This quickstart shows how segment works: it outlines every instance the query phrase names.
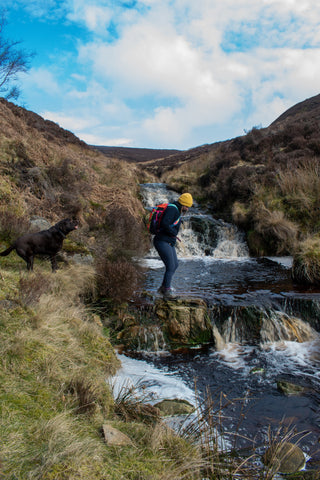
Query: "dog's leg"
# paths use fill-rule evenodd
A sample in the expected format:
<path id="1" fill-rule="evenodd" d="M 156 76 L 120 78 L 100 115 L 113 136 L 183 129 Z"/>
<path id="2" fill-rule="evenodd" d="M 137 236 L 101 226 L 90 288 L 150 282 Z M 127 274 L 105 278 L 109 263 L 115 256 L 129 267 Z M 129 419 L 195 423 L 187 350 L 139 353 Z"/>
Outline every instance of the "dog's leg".
<path id="1" fill-rule="evenodd" d="M 19 256 L 25 261 L 27 265 L 27 269 L 28 271 L 32 271 L 33 269 L 33 256 L 29 256 L 23 251 L 24 250 L 18 249 L 16 251 Z"/>
<path id="2" fill-rule="evenodd" d="M 31 256 L 30 258 L 29 256 L 29 261 L 27 261 L 28 270 L 31 271 L 33 271 L 34 257 L 35 256 Z"/>
<path id="3" fill-rule="evenodd" d="M 56 255 L 54 255 L 50 257 L 51 264 L 52 268 L 52 272 L 55 272 L 57 269 L 57 264 Z"/>

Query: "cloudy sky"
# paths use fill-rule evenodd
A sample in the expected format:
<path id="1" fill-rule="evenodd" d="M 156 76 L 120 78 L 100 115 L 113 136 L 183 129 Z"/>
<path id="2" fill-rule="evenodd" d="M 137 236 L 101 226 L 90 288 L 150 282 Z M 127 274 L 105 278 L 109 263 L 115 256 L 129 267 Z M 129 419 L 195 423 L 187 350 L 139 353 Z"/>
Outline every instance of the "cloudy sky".
<path id="1" fill-rule="evenodd" d="M 255 126 L 266 127 L 289 107 L 320 92 L 320 9 L 313 0 L 72 0 L 1 0 L 1 6 L 5 7 L 8 24 L 4 32 L 9 39 L 22 41 L 23 48 L 35 52 L 28 75 L 19 78 L 22 94 L 18 103 L 69 130 L 88 143 L 98 145 L 185 149 L 238 136 Z"/>

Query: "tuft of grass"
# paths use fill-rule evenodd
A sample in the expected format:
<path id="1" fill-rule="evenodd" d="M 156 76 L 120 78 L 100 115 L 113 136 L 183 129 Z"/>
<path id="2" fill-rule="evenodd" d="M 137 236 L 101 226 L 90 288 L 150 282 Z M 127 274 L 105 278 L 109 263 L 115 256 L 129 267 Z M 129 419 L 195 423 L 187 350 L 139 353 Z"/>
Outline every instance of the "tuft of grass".
<path id="1" fill-rule="evenodd" d="M 116 393 L 115 384 L 112 385 L 113 396 L 115 401 L 114 408 L 114 413 L 120 418 L 127 422 L 132 421 L 141 421 L 148 424 L 153 424 L 160 421 L 160 413 L 159 409 L 147 403 L 148 397 L 140 393 L 143 388 L 143 382 L 139 382 L 134 385 L 125 382 L 121 386 L 117 386 L 118 391 Z"/>
<path id="2" fill-rule="evenodd" d="M 254 221 L 255 231 L 263 237 L 266 244 L 269 244 L 274 252 L 278 254 L 287 254 L 288 252 L 292 252 L 295 247 L 298 237 L 299 230 L 297 224 L 287 219 L 283 211 L 278 209 L 268 208 L 263 201 L 258 201 L 251 205 L 251 213 Z"/>
<path id="3" fill-rule="evenodd" d="M 56 478 L 50 473 L 59 469 L 62 464 L 68 472 L 68 466 L 72 465 L 76 472 L 72 478 L 76 478 L 87 455 L 102 449 L 100 441 L 91 436 L 93 414 L 108 415 L 114 406 L 110 390 L 106 384 L 106 377 L 114 373 L 119 364 L 111 345 L 82 303 L 81 296 L 94 283 L 94 273 L 89 267 L 71 267 L 53 275 L 49 272 L 42 271 L 38 278 L 36 274 L 27 275 L 5 270 L 0 279 L 2 289 L 6 295 L 0 304 L 0 328 L 2 341 L 0 347 L 0 368 L 1 438 L 8 440 L 0 446 L 0 457 L 2 461 L 2 470 L 8 479 L 39 478 Z M 76 414 L 90 410 L 90 416 L 86 415 L 84 420 L 79 421 Z M 74 388 L 71 393 L 70 386 Z"/>
<path id="4" fill-rule="evenodd" d="M 292 275 L 293 279 L 298 283 L 316 285 L 320 285 L 320 241 L 319 237 L 308 237 L 299 243 L 293 258 Z"/>

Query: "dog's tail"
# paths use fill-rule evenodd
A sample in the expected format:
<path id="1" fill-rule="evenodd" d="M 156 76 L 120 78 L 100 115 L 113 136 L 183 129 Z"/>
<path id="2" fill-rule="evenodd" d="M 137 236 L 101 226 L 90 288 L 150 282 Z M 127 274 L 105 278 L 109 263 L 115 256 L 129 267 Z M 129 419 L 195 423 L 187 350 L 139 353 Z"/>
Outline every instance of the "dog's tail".
<path id="1" fill-rule="evenodd" d="M 9 248 L 2 252 L 0 252 L 0 256 L 8 256 L 6 255 L 10 254 L 11 251 L 15 249 L 15 245 L 11 245 Z"/>

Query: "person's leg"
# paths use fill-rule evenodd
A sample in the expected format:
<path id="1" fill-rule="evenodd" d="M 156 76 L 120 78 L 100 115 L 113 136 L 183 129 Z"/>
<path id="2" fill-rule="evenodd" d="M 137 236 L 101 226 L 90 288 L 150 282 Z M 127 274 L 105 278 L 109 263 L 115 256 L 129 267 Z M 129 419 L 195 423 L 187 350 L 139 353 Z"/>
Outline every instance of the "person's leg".
<path id="1" fill-rule="evenodd" d="M 171 285 L 172 278 L 178 266 L 178 259 L 176 253 L 175 247 L 164 241 L 159 241 L 155 239 L 154 241 L 154 245 L 159 255 L 165 266 L 165 271 L 162 284 L 162 287 L 166 289 L 170 289 Z"/>

